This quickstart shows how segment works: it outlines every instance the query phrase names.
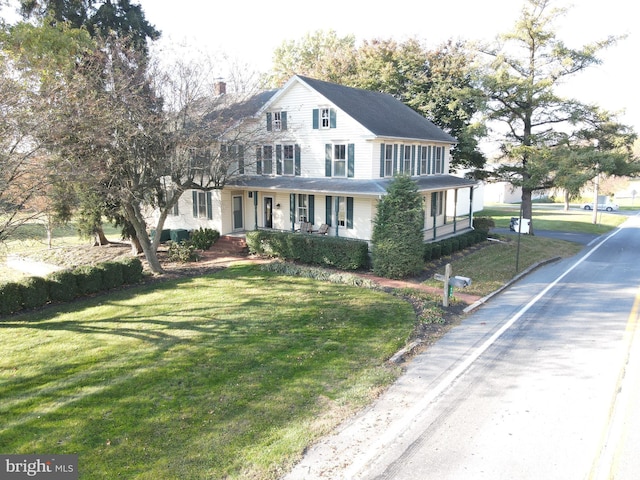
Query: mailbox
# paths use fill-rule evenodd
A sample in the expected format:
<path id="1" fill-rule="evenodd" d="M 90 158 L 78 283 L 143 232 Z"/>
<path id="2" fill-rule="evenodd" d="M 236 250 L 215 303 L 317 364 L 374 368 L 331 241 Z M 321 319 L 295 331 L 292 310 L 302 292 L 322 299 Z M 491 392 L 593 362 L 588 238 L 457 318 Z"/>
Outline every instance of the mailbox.
<path id="1" fill-rule="evenodd" d="M 449 285 L 452 286 L 459 288 L 463 288 L 471 285 L 471 279 L 468 277 L 458 276 L 454 276 L 449 279 Z"/>

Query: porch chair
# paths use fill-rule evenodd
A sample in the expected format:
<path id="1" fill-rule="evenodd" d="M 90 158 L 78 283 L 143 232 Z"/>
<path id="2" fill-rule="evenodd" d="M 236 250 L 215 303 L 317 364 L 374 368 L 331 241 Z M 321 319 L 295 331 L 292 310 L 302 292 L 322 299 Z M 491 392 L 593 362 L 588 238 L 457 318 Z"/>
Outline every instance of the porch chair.
<path id="1" fill-rule="evenodd" d="M 312 233 L 312 224 L 309 222 L 301 222 L 299 231 L 302 233 Z"/>
<path id="2" fill-rule="evenodd" d="M 312 232 L 320 235 L 327 235 L 329 228 L 328 224 L 322 224 L 317 231 L 314 231 Z"/>

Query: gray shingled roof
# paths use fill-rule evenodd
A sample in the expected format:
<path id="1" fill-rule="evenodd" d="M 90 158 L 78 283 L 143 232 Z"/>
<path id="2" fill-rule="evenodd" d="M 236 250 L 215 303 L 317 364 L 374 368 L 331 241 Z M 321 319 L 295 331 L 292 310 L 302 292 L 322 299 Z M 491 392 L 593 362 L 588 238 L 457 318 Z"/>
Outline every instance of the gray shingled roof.
<path id="1" fill-rule="evenodd" d="M 336 84 L 298 75 L 299 79 L 322 95 L 377 136 L 384 137 L 439 141 L 451 143 L 457 143 L 456 139 L 442 130 L 430 121 L 390 95 Z"/>
<path id="2" fill-rule="evenodd" d="M 233 179 L 227 183 L 227 187 L 251 190 L 255 189 L 294 192 L 301 192 L 334 195 L 354 195 L 377 196 L 386 194 L 387 188 L 392 179 L 388 178 L 366 179 L 354 179 L 330 177 L 322 178 L 312 178 L 285 176 L 244 176 Z M 476 185 L 476 181 L 448 175 L 431 175 L 414 179 L 418 185 L 418 190 L 424 193 L 459 188 L 471 187 Z"/>

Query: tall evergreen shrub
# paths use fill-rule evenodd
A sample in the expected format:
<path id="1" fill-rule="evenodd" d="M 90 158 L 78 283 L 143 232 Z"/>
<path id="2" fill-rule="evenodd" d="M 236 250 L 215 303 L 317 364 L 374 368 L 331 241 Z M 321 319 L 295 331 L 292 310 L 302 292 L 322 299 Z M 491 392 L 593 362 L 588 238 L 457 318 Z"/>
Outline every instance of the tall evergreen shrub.
<path id="1" fill-rule="evenodd" d="M 373 270 L 375 274 L 390 278 L 401 278 L 418 274 L 423 268 L 423 236 L 424 218 L 423 201 L 418 191 L 417 184 L 408 176 L 396 176 L 387 189 L 387 194 L 379 201 L 372 238 L 372 250 Z"/>

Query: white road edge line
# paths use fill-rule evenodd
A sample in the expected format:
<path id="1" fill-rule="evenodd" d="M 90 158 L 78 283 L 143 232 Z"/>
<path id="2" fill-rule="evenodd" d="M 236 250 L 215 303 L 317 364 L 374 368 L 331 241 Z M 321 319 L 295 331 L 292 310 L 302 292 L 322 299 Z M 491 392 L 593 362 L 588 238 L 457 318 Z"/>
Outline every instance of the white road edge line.
<path id="1" fill-rule="evenodd" d="M 439 396 L 479 358 L 501 336 L 534 305 L 566 276 L 599 249 L 602 245 L 621 231 L 623 224 L 603 239 L 546 287 L 512 317 L 497 331 L 453 370 L 433 389 L 428 392 L 421 402 L 408 409 L 406 414 L 397 422 L 367 450 L 366 454 L 350 465 L 345 474 L 345 478 L 349 479 L 354 478 L 357 473 L 362 471 L 364 467 L 373 465 L 375 457 L 380 457 L 380 453 L 385 446 L 390 443 L 387 439 L 395 439 L 408 430 L 411 423 L 415 422 L 421 413 L 425 411 L 434 400 Z"/>

